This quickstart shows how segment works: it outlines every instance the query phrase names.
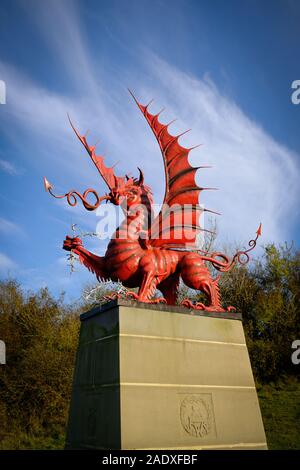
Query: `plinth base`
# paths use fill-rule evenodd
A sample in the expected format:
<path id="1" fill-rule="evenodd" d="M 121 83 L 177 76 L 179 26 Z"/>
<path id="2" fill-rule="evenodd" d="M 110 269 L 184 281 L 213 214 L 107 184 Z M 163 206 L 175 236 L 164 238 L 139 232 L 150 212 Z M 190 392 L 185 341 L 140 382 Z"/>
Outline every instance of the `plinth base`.
<path id="1" fill-rule="evenodd" d="M 127 301 L 115 301 L 93 310 L 81 316 L 82 323 L 76 363 L 67 437 L 66 448 L 121 449 L 268 449 L 240 315 L 231 313 L 192 312 L 181 308 L 162 305 L 156 306 Z"/>

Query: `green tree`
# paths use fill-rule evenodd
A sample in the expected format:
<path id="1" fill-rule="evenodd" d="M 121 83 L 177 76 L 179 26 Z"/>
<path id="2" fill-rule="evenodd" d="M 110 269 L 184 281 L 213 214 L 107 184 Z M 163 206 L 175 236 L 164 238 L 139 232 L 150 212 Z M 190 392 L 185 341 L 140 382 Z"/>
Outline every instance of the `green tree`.
<path id="1" fill-rule="evenodd" d="M 0 283 L 0 338 L 5 341 L 7 354 L 6 365 L 1 367 L 0 386 L 1 437 L 6 439 L 2 445 L 15 448 L 22 447 L 22 441 L 25 435 L 33 438 L 37 435 L 57 436 L 64 433 L 70 396 L 75 353 L 77 345 L 79 324 L 78 315 L 63 305 L 63 297 L 55 301 L 47 289 L 42 289 L 35 294 L 23 292 L 19 284 L 15 281 L 9 280 Z"/>
<path id="2" fill-rule="evenodd" d="M 220 284 L 223 301 L 227 305 L 232 304 L 243 314 L 244 326 L 252 364 L 256 378 L 264 382 L 277 379 L 285 375 L 296 374 L 295 366 L 291 363 L 291 345 L 294 340 L 300 338 L 300 311 L 299 307 L 300 293 L 300 254 L 293 247 L 281 246 L 277 247 L 273 244 L 269 244 L 264 249 L 264 255 L 251 266 L 236 267 L 229 273 L 223 276 Z"/>

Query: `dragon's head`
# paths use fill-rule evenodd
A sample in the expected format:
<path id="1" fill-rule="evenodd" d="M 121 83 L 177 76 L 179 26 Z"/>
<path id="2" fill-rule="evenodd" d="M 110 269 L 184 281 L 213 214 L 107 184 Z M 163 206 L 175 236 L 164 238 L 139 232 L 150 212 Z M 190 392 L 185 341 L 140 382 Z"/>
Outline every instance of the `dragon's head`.
<path id="1" fill-rule="evenodd" d="M 111 188 L 109 194 L 108 193 L 109 201 L 115 205 L 119 205 L 128 209 L 134 205 L 141 204 L 143 197 L 145 193 L 146 186 L 144 184 L 144 178 L 143 173 L 138 167 L 139 173 L 139 178 L 129 178 L 126 174 L 126 181 L 122 178 L 115 177 L 118 184 L 115 187 Z"/>
<path id="2" fill-rule="evenodd" d="M 135 178 L 127 176 L 123 177 L 119 177 L 115 175 L 113 167 L 106 167 L 104 163 L 104 157 L 95 155 L 95 146 L 91 146 L 87 143 L 86 136 L 80 135 L 73 125 L 69 117 L 71 126 L 78 138 L 84 146 L 108 187 L 109 192 L 100 198 L 98 194 L 94 189 L 88 189 L 82 194 L 73 190 L 61 196 L 56 195 L 52 192 L 53 186 L 44 178 L 45 189 L 53 196 L 57 198 L 67 198 L 68 203 L 72 206 L 77 205 L 77 197 L 80 198 L 85 208 L 90 211 L 94 210 L 99 207 L 100 203 L 105 200 L 117 205 L 121 206 L 124 211 L 128 211 L 133 205 L 137 206 L 143 204 L 149 207 L 153 203 L 150 188 L 144 184 L 144 175 L 139 167 L 139 178 Z M 87 196 L 92 193 L 96 200 L 94 204 L 87 201 Z"/>

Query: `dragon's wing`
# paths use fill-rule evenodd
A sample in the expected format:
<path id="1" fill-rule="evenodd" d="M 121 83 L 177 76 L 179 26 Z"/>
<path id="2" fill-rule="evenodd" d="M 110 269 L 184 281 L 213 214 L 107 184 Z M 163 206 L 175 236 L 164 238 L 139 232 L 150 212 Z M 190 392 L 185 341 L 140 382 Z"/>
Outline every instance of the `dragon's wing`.
<path id="1" fill-rule="evenodd" d="M 163 205 L 160 212 L 154 220 L 149 231 L 149 236 L 150 244 L 155 247 L 176 248 L 180 249 L 187 248 L 195 248 L 197 234 L 201 231 L 208 231 L 199 226 L 199 219 L 202 212 L 205 211 L 217 213 L 201 207 L 199 204 L 199 196 L 201 191 L 215 188 L 205 188 L 197 186 L 195 180 L 195 176 L 197 169 L 206 167 L 192 167 L 188 160 L 189 153 L 193 148 L 188 149 L 183 147 L 179 144 L 179 138 L 188 131 L 177 136 L 173 136 L 168 132 L 168 127 L 173 121 L 167 124 L 163 124 L 159 122 L 159 114 L 153 115 L 149 113 L 148 108 L 151 102 L 145 106 L 141 105 L 137 100 L 134 95 L 130 92 L 139 108 L 143 114 L 151 128 L 157 140 L 161 150 L 164 163 L 166 183 L 166 187 Z"/>
<path id="2" fill-rule="evenodd" d="M 119 186 L 125 186 L 125 178 L 116 176 L 114 172 L 114 167 L 106 167 L 104 163 L 104 157 L 102 156 L 96 155 L 95 151 L 96 145 L 92 146 L 89 145 L 86 138 L 86 135 L 81 135 L 77 130 L 73 124 L 71 120 L 69 114 L 68 116 L 69 122 L 74 132 L 87 151 L 93 162 L 104 180 L 109 188 L 111 190 Z"/>

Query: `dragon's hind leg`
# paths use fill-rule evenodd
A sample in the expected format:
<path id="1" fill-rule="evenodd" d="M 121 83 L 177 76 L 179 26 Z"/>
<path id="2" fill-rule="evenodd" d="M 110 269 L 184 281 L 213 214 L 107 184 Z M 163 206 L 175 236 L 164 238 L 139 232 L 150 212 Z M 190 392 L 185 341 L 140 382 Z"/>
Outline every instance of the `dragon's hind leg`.
<path id="1" fill-rule="evenodd" d="M 204 293 L 209 303 L 208 305 L 198 302 L 194 304 L 191 300 L 186 299 L 180 304 L 189 308 L 212 311 L 225 312 L 226 310 L 221 306 L 220 300 L 219 285 L 218 287 L 219 276 L 215 279 L 212 278 L 208 269 L 205 265 L 200 255 L 196 253 L 188 253 L 181 261 L 180 267 L 181 269 L 181 276 L 184 283 L 189 287 L 196 290 L 199 290 Z"/>
<path id="2" fill-rule="evenodd" d="M 205 294 L 208 300 L 209 305 L 205 305 L 204 303 L 200 302 L 193 303 L 190 299 L 184 299 L 181 303 L 181 305 L 191 308 L 201 310 L 214 311 L 225 312 L 226 310 L 221 306 L 220 301 L 219 287 L 218 286 L 219 277 L 212 279 L 209 274 L 210 278 L 202 279 L 199 278 L 194 280 L 194 282 L 187 284 L 186 279 L 184 282 L 190 287 L 194 289 L 199 290 Z"/>
<path id="3" fill-rule="evenodd" d="M 167 302 L 167 304 L 172 305 L 176 305 L 179 283 L 179 274 L 175 273 L 160 283 L 157 287 L 162 293 Z"/>

